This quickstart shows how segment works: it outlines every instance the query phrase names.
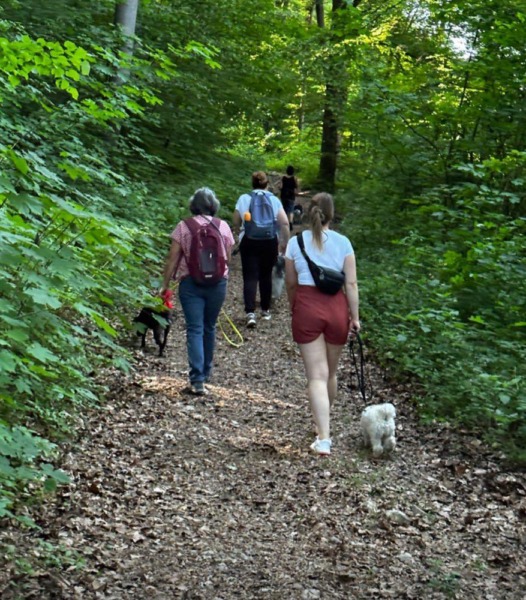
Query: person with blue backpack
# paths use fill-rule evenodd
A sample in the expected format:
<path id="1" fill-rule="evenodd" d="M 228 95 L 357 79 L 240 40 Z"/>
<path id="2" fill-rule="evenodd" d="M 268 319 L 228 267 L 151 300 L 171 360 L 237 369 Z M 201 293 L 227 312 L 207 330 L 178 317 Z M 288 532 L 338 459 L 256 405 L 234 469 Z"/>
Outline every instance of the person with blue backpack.
<path id="1" fill-rule="evenodd" d="M 247 327 L 252 328 L 256 327 L 256 297 L 259 285 L 261 315 L 263 320 L 271 320 L 272 269 L 278 259 L 278 253 L 284 253 L 289 239 L 289 222 L 280 200 L 268 190 L 268 178 L 264 172 L 258 171 L 252 174 L 252 191 L 241 195 L 237 201 L 233 217 L 234 232 L 240 232 L 239 243 L 242 264 L 244 304 Z"/>

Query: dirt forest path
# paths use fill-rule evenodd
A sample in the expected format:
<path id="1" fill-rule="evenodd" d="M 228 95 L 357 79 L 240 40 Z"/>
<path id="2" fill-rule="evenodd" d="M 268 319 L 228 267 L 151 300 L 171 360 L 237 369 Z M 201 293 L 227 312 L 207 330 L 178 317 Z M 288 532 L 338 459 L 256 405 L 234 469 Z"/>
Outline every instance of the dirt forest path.
<path id="1" fill-rule="evenodd" d="M 505 470 L 476 438 L 441 425 L 425 426 L 417 424 L 408 389 L 388 382 L 382 370 L 368 362 L 366 368 L 376 402 L 392 401 L 398 409 L 398 447 L 390 459 L 373 460 L 361 447 L 358 424 L 363 403 L 356 389 L 350 386 L 350 359 L 346 351 L 340 370 L 339 398 L 333 413 L 333 455 L 323 459 L 308 452 L 313 435 L 300 356 L 290 334 L 286 297 L 278 299 L 270 322 L 259 322 L 255 330 L 245 330 L 243 323 L 240 260 L 234 259 L 225 313 L 239 326 L 245 341 L 239 349 L 228 344 L 219 331 L 215 370 L 209 396 L 200 399 L 183 393 L 187 383 L 184 326 L 180 315 L 174 324 L 165 359 L 157 359 L 151 339 L 147 355 L 137 351 L 137 369 L 125 379 L 116 378 L 109 401 L 102 410 L 86 416 L 77 442 L 66 452 L 63 466 L 75 480 L 39 513 L 40 537 L 61 548 L 62 565 L 47 564 L 37 572 L 16 575 L 11 562 L 0 573 L 0 598 L 139 600 L 322 599 L 523 599 L 526 588 L 525 530 L 526 482 L 524 474 Z M 33 534 L 6 527 L 0 531 L 0 541 L 25 547 L 28 557 L 42 551 Z M 78 560 L 67 550 L 77 548 L 85 558 L 85 566 L 78 570 Z"/>

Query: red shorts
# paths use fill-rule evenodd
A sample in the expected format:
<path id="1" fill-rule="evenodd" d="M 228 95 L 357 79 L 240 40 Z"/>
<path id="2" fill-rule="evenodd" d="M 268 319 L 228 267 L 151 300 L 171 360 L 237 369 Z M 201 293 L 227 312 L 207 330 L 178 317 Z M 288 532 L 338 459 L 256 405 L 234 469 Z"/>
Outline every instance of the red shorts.
<path id="1" fill-rule="evenodd" d="M 348 305 L 346 297 L 342 290 L 333 296 L 321 292 L 314 286 L 298 285 L 295 296 L 292 313 L 292 332 L 294 341 L 299 344 L 305 344 L 314 341 L 323 333 L 326 342 L 335 345 L 343 345 L 347 342 L 349 331 L 349 320 Z"/>

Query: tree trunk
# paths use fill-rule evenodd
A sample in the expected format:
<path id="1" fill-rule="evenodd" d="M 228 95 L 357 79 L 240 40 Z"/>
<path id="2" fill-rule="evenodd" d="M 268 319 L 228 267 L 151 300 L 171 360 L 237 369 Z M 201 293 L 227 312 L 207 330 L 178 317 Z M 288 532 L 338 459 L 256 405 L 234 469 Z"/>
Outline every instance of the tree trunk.
<path id="1" fill-rule="evenodd" d="M 139 0 L 127 0 L 124 2 L 118 2 L 115 11 L 115 24 L 122 27 L 123 32 L 125 36 L 130 37 L 134 35 L 135 33 L 136 22 L 138 10 Z"/>
<path id="2" fill-rule="evenodd" d="M 318 184 L 321 189 L 330 193 L 334 192 L 339 149 L 339 128 L 341 116 L 347 93 L 345 78 L 341 82 L 326 81 L 325 103 L 323 115 L 321 149 L 318 176 Z M 332 22 L 331 29 L 335 30 L 336 12 L 342 10 L 346 7 L 345 0 L 332 0 Z M 321 21 L 317 10 L 318 24 L 323 23 L 323 13 L 321 9 Z M 323 9 L 323 3 L 317 2 L 315 7 Z"/>
<path id="3" fill-rule="evenodd" d="M 121 51 L 126 54 L 133 55 L 134 46 L 133 37 L 135 35 L 136 23 L 138 10 L 139 0 L 125 0 L 117 3 L 115 10 L 115 15 L 114 19 L 115 25 L 121 28 L 125 40 Z M 128 69 L 120 68 L 115 78 L 117 83 L 123 83 L 127 78 L 129 73 Z"/>
<path id="4" fill-rule="evenodd" d="M 342 105 L 345 103 L 346 94 L 346 90 L 342 90 L 338 85 L 326 84 L 325 106 L 323 116 L 321 150 L 318 177 L 318 184 L 320 188 L 330 193 L 334 193 L 338 156 L 340 147 L 339 124 Z"/>
<path id="5" fill-rule="evenodd" d="M 323 0 L 315 0 L 315 4 L 316 18 L 318 27 L 323 28 L 325 27 L 324 14 L 324 5 Z"/>

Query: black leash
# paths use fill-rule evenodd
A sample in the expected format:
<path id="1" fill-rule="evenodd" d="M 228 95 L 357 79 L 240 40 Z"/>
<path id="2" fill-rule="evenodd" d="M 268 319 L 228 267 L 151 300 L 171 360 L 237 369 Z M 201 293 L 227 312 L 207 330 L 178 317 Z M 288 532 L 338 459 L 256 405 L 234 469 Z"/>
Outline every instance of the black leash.
<path id="1" fill-rule="evenodd" d="M 365 404 L 367 404 L 366 393 L 365 365 L 365 361 L 363 349 L 363 343 L 360 336 L 357 332 L 355 336 L 350 338 L 349 343 L 349 347 L 351 362 L 351 386 L 352 388 L 353 370 L 356 372 L 357 384 L 360 393 Z M 357 353 L 355 350 L 355 342 L 358 347 Z"/>

